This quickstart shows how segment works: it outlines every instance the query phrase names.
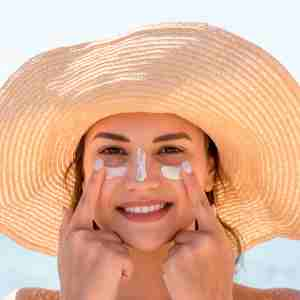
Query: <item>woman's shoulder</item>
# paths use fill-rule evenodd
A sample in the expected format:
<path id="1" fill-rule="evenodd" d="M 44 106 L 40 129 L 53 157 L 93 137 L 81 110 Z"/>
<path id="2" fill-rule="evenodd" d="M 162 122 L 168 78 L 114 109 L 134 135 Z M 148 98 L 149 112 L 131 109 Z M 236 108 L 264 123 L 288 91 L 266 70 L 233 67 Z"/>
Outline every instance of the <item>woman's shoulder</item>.
<path id="1" fill-rule="evenodd" d="M 3 299 L 2 297 L 2 300 L 15 300 L 17 291 L 19 290 L 17 289 L 15 289 L 11 291 L 10 290 L 9 294 L 5 295 Z"/>
<path id="2" fill-rule="evenodd" d="M 233 294 L 234 298 L 234 300 L 300 300 L 300 290 L 298 290 L 287 288 L 276 288 L 260 289 L 238 284 L 234 284 Z"/>
<path id="3" fill-rule="evenodd" d="M 48 289 L 42 288 L 31 288 L 25 287 L 27 288 L 22 288 L 17 291 L 15 300 L 59 300 L 59 290 Z"/>
<path id="4" fill-rule="evenodd" d="M 280 288 L 260 289 L 247 286 L 235 283 L 233 291 L 234 300 L 300 300 L 300 290 L 298 290 L 287 288 Z M 10 300 L 59 300 L 59 290 L 55 290 L 42 288 L 22 288 L 17 291 L 15 299 L 7 299 Z"/>

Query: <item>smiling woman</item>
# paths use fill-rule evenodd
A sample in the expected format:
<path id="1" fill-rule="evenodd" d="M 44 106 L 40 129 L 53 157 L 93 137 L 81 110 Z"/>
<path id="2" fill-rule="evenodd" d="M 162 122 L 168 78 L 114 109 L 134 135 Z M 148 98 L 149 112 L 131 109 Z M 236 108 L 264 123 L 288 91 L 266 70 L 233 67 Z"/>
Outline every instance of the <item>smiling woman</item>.
<path id="1" fill-rule="evenodd" d="M 235 268 L 243 252 L 262 242 L 278 237 L 300 239 L 300 204 L 298 184 L 300 165 L 300 136 L 299 119 L 300 93 L 298 84 L 281 64 L 263 49 L 244 39 L 215 26 L 194 22 L 178 22 L 147 25 L 110 39 L 53 49 L 37 55 L 21 67 L 0 90 L 0 166 L 0 231 L 24 247 L 50 255 L 57 255 L 60 291 L 24 288 L 18 291 L 16 299 L 105 299 L 109 300 L 142 299 L 168 300 L 300 299 L 300 291 L 288 289 L 255 289 L 234 283 Z"/>
<path id="2" fill-rule="evenodd" d="M 215 205 L 213 186 L 216 178 L 221 178 L 219 174 L 219 156 L 216 146 L 208 136 L 192 124 L 174 115 L 166 114 L 158 114 L 132 113 L 130 114 L 121 114 L 99 121 L 86 133 L 82 137 L 75 151 L 74 159 L 69 166 L 65 175 L 65 183 L 70 169 L 74 166 L 76 179 L 72 197 L 72 208 L 76 209 L 81 198 L 84 184 L 92 171 L 92 162 L 100 156 L 104 161 L 104 165 L 119 165 L 128 162 L 131 168 L 126 175 L 102 186 L 101 197 L 95 212 L 95 218 L 98 224 L 105 225 L 118 234 L 127 245 L 131 245 L 131 253 L 135 271 L 128 286 L 122 289 L 124 293 L 121 299 L 129 294 L 142 293 L 153 279 L 157 279 L 155 285 L 160 294 L 166 294 L 161 279 L 160 263 L 165 259 L 167 248 L 165 242 L 172 239 L 172 235 L 181 228 L 187 227 L 191 224 L 189 203 L 184 199 L 180 182 L 171 182 L 161 177 L 159 169 L 162 164 L 178 165 L 185 160 L 190 161 L 200 185 L 204 187 L 210 205 Z M 146 227 L 140 231 L 137 226 L 143 222 L 158 220 L 157 216 L 140 212 L 129 213 L 128 221 L 122 218 L 117 218 L 117 213 L 113 211 L 106 213 L 111 207 L 118 206 L 113 203 L 121 204 L 130 199 L 129 203 L 134 203 L 145 207 L 150 198 L 168 200 L 174 204 L 177 211 L 162 215 L 158 222 L 150 227 L 153 234 Z M 143 147 L 147 153 L 146 169 L 147 175 L 144 183 L 139 186 L 135 182 L 137 174 L 136 151 L 137 147 Z M 225 229 L 236 239 L 239 252 L 239 257 L 235 260 L 237 265 L 241 253 L 241 246 L 238 235 L 233 229 L 216 216 Z M 186 132 L 178 134 L 165 134 L 169 132 L 179 130 L 184 128 Z M 102 142 L 98 140 L 94 148 L 95 138 L 103 138 Z M 147 136 L 141 128 L 140 124 L 147 129 Z M 107 140 L 115 141 L 114 147 Z M 143 274 L 143 281 L 140 283 L 140 274 Z M 116 131 L 117 133 L 103 133 L 103 131 L 110 132 Z M 103 152 L 112 149 L 116 150 L 112 152 Z M 143 196 L 143 200 L 139 200 L 139 196 Z M 94 151 L 100 147 L 101 151 Z M 162 151 L 168 149 L 174 151 Z"/>
<path id="3" fill-rule="evenodd" d="M 195 172 L 200 181 L 207 181 L 208 174 L 204 174 L 204 170 L 207 170 L 206 161 L 200 158 L 205 156 L 205 159 L 212 158 L 213 167 L 210 171 L 212 176 L 210 186 L 206 186 L 206 194 L 211 206 L 216 204 L 213 189 L 214 183 L 218 177 L 222 182 L 222 177 L 219 175 L 221 167 L 219 164 L 219 154 L 216 146 L 209 136 L 188 122 L 174 115 L 162 114 L 122 114 L 99 122 L 83 135 L 74 153 L 74 158 L 68 167 L 65 174 L 65 183 L 70 170 L 74 166 L 76 182 L 72 191 L 72 208 L 75 210 L 81 198 L 84 179 L 86 178 L 84 169 L 92 169 L 83 165 L 84 159 L 88 161 L 89 149 L 84 150 L 91 144 L 95 142 L 95 138 L 103 138 L 102 143 L 97 143 L 97 148 L 102 149 L 96 153 L 104 160 L 106 165 L 120 163 L 124 164 L 125 161 L 134 160 L 134 157 L 130 157 L 130 152 L 135 154 L 135 149 L 141 145 L 146 145 L 154 158 L 148 159 L 146 167 L 151 171 L 155 166 L 155 160 L 158 166 L 165 164 L 169 165 L 174 164 L 178 165 L 182 161 L 189 159 L 196 168 Z M 217 218 L 224 227 L 236 240 L 238 247 L 238 257 L 235 264 L 238 264 L 241 254 L 241 244 L 239 240 L 242 238 L 237 231 L 222 221 L 217 214 Z M 170 199 L 170 196 L 163 196 L 162 186 L 158 182 L 157 187 L 159 193 L 155 198 L 162 199 Z M 131 143 L 129 138 L 124 134 L 101 132 L 101 130 L 115 130 L 119 132 L 118 128 L 122 128 L 122 132 L 132 136 Z M 189 134 L 185 132 L 174 134 L 158 134 L 174 131 L 175 128 L 181 129 L 185 128 Z M 120 143 L 113 146 L 109 145 L 103 146 L 106 140 L 116 141 Z M 147 135 L 141 134 L 140 128 L 140 124 L 149 129 Z M 127 199 L 131 199 L 134 197 L 129 195 L 127 191 L 122 191 L 121 197 Z M 157 135 L 152 141 L 150 130 Z M 109 200 L 114 191 L 107 191 Z M 126 184 L 121 180 L 118 184 L 124 187 Z M 114 149 L 113 153 L 105 151 Z M 148 166 L 148 162 L 152 161 L 152 165 Z M 157 146 L 150 143 L 159 143 Z M 168 183 L 166 190 L 170 187 Z M 101 223 L 101 216 L 98 221 Z M 86 142 L 86 140 L 91 140 L 91 142 Z M 115 184 L 113 188 L 118 188 Z M 159 182 L 159 175 L 157 179 Z"/>

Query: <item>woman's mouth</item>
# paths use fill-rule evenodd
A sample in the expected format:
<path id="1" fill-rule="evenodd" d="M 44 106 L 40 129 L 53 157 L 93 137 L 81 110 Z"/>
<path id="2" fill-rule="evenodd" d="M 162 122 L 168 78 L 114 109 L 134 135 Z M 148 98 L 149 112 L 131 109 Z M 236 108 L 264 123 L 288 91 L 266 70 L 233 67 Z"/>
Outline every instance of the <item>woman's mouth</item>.
<path id="1" fill-rule="evenodd" d="M 152 222 L 160 220 L 162 218 L 167 215 L 170 210 L 173 206 L 174 203 L 168 203 L 168 202 L 162 207 L 157 207 L 154 211 L 150 211 L 145 208 L 135 209 L 127 209 L 127 212 L 124 208 L 120 207 L 117 208 L 117 211 L 128 220 L 136 222 Z"/>

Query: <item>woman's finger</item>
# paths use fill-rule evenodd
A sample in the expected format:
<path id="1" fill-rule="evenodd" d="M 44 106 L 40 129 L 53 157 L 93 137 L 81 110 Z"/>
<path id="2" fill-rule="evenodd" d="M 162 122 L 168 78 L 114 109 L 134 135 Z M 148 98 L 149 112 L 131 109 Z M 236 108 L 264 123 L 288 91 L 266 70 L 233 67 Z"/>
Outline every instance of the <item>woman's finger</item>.
<path id="1" fill-rule="evenodd" d="M 214 215 L 214 211 L 210 206 L 209 202 L 204 190 L 203 190 L 194 174 L 187 174 L 182 171 L 182 175 L 187 197 L 191 201 L 191 205 L 194 217 L 198 224 L 198 230 L 203 231 L 209 231 L 213 230 L 214 224 L 211 217 Z"/>
<path id="2" fill-rule="evenodd" d="M 95 218 L 95 214 L 96 204 L 98 200 L 101 193 L 102 186 L 105 178 L 105 169 L 104 167 L 97 171 L 93 170 L 84 189 L 81 197 L 77 207 L 74 212 L 71 223 L 72 230 L 79 229 L 88 229 L 93 230 L 93 226 L 92 222 Z"/>

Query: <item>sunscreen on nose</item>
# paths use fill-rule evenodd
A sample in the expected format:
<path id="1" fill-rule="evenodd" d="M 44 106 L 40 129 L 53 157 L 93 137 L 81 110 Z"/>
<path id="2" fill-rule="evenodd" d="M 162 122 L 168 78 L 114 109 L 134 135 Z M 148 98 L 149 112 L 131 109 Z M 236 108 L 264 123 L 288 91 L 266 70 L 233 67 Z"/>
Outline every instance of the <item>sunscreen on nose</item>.
<path id="1" fill-rule="evenodd" d="M 146 171 L 146 155 L 145 151 L 141 148 L 139 147 L 137 150 L 137 168 L 136 177 L 136 181 L 144 181 L 147 176 Z"/>

